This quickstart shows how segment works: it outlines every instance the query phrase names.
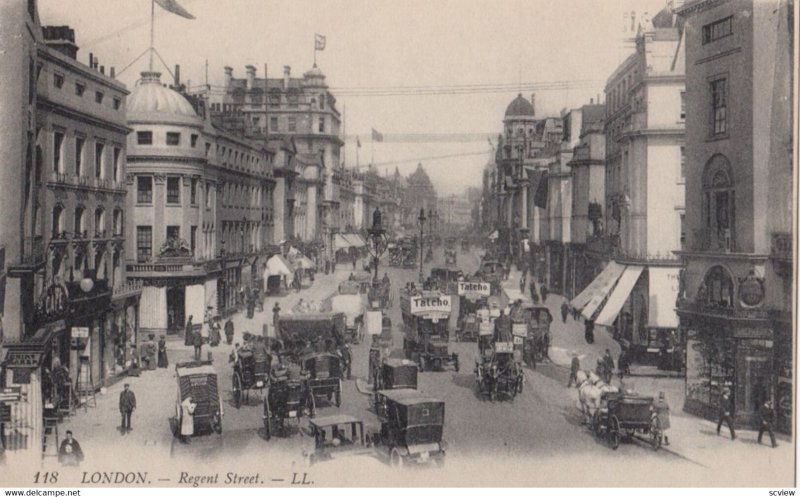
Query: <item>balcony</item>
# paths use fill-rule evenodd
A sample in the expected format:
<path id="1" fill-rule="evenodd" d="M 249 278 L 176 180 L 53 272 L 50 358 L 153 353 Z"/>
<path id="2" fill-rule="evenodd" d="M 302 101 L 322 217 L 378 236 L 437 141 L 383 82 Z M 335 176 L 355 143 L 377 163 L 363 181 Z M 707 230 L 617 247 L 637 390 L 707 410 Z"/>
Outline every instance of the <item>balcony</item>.
<path id="1" fill-rule="evenodd" d="M 140 295 L 142 291 L 143 285 L 141 281 L 125 281 L 114 286 L 112 294 L 112 300 L 119 300 Z"/>
<path id="2" fill-rule="evenodd" d="M 693 231 L 693 243 L 691 247 L 693 251 L 705 251 L 729 253 L 736 251 L 736 246 L 735 241 L 731 233 L 730 229 L 726 229 L 717 231 L 702 229 Z"/>
<path id="3" fill-rule="evenodd" d="M 623 133 L 627 133 L 638 132 L 647 129 L 647 116 L 646 112 L 635 112 L 630 115 L 625 124 L 623 128 Z"/>

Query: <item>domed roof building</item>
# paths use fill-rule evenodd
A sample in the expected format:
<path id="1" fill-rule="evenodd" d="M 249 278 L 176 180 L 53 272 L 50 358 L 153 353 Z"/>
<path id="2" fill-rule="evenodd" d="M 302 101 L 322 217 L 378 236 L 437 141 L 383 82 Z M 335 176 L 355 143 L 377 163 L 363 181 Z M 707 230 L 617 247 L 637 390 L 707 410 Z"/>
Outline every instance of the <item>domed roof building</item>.
<path id="1" fill-rule="evenodd" d="M 533 117 L 535 114 L 535 110 L 533 104 L 523 97 L 522 94 L 520 94 L 506 107 L 505 116 L 507 119 L 511 117 Z"/>
<path id="2" fill-rule="evenodd" d="M 161 119 L 165 118 L 170 121 L 202 123 L 202 120 L 186 97 L 162 84 L 160 80 L 161 73 L 150 71 L 142 72 L 142 77 L 139 83 L 128 98 L 127 113 L 129 121 L 136 121 L 142 119 L 154 120 L 157 116 Z"/>

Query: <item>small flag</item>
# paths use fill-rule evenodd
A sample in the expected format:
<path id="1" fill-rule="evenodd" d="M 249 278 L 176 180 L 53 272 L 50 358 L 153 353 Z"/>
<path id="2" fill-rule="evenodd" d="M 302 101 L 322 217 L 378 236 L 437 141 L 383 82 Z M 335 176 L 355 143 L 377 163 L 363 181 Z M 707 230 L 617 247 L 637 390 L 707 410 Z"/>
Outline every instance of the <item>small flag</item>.
<path id="1" fill-rule="evenodd" d="M 377 142 L 382 142 L 383 140 L 383 135 L 377 131 L 373 128 L 372 129 L 372 141 Z"/>
<path id="2" fill-rule="evenodd" d="M 361 143 L 359 138 L 357 136 L 357 148 L 361 148 Z"/>
<path id="3" fill-rule="evenodd" d="M 195 19 L 195 17 L 186 10 L 174 0 L 155 0 L 155 2 L 164 9 L 170 12 L 188 19 Z"/>
<path id="4" fill-rule="evenodd" d="M 326 37 L 322 35 L 316 34 L 315 35 L 315 50 L 320 51 L 324 50 L 326 46 Z"/>

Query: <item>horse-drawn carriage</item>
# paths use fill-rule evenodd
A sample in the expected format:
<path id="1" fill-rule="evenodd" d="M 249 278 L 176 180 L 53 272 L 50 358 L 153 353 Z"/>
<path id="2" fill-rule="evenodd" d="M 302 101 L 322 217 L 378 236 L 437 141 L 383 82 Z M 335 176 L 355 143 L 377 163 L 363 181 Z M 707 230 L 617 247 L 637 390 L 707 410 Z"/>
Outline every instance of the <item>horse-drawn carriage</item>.
<path id="1" fill-rule="evenodd" d="M 176 436 L 184 433 L 183 428 L 190 422 L 193 436 L 213 433 L 221 434 L 222 430 L 223 407 L 217 381 L 217 374 L 210 361 L 180 363 L 176 365 L 176 372 L 178 387 L 176 409 L 176 414 L 173 425 L 173 431 Z M 184 417 L 191 416 L 191 420 Z M 187 409 L 185 405 L 191 407 Z"/>
<path id="2" fill-rule="evenodd" d="M 481 262 L 479 269 L 476 274 L 482 280 L 490 283 L 491 285 L 492 294 L 499 292 L 505 271 L 503 264 L 498 260 L 490 258 L 484 258 Z"/>
<path id="3" fill-rule="evenodd" d="M 456 352 L 450 353 L 448 349 L 448 340 L 449 336 L 448 325 L 451 309 L 450 296 L 439 292 L 425 292 L 406 292 L 401 297 L 401 311 L 404 327 L 404 352 L 407 359 L 417 362 L 420 371 L 428 370 L 443 371 L 447 364 L 452 364 L 456 372 L 459 370 L 459 361 Z"/>
<path id="4" fill-rule="evenodd" d="M 345 317 L 345 338 L 352 343 L 359 343 L 361 339 L 363 322 L 365 310 L 364 297 L 356 292 L 355 294 L 341 294 L 331 297 L 330 301 L 332 313 L 343 313 Z"/>
<path id="5" fill-rule="evenodd" d="M 375 309 L 385 309 L 389 307 L 390 303 L 390 280 L 387 278 L 374 281 L 370 288 L 368 299 L 370 308 Z"/>
<path id="6" fill-rule="evenodd" d="M 493 351 L 489 352 L 477 361 L 475 369 L 477 387 L 482 399 L 488 398 L 493 402 L 499 398 L 505 398 L 513 401 L 517 394 L 523 392 L 524 377 L 520 365 L 515 356 L 512 342 L 495 342 Z"/>
<path id="7" fill-rule="evenodd" d="M 374 389 L 375 393 L 370 402 L 373 409 L 379 417 L 385 414 L 385 404 L 381 402 L 382 397 L 378 395 L 379 391 L 389 390 L 406 389 L 416 390 L 418 382 L 418 369 L 417 364 L 406 359 L 386 358 L 382 362 L 377 368 L 374 378 Z"/>
<path id="8" fill-rule="evenodd" d="M 232 383 L 233 402 L 236 409 L 240 408 L 243 401 L 245 402 L 249 401 L 249 390 L 254 389 L 262 390 L 269 384 L 269 374 L 271 362 L 271 357 L 264 344 L 259 343 L 254 345 L 255 349 L 250 347 L 240 349 L 232 355 L 233 368 Z"/>
<path id="9" fill-rule="evenodd" d="M 601 396 L 599 408 L 595 410 L 592 420 L 592 429 L 596 436 L 603 438 L 616 450 L 621 440 L 630 440 L 637 434 L 645 435 L 654 450 L 658 450 L 661 446 L 663 435 L 659 418 L 653 407 L 653 397 L 627 394 L 619 392 L 604 392 Z"/>
<path id="10" fill-rule="evenodd" d="M 524 303 L 511 314 L 513 339 L 515 350 L 520 350 L 523 360 L 529 365 L 542 361 L 548 354 L 550 342 L 550 335 L 549 330 L 552 317 L 547 307 L 528 303 Z"/>
<path id="11" fill-rule="evenodd" d="M 316 399 L 319 397 L 325 397 L 328 402 L 334 402 L 337 407 L 341 406 L 341 399 L 343 368 L 343 362 L 340 356 L 332 353 L 324 352 L 320 353 L 312 353 L 302 357 L 302 370 L 308 374 L 308 386 L 311 394 L 312 406 L 316 409 Z"/>
<path id="12" fill-rule="evenodd" d="M 459 281 L 457 292 L 460 300 L 459 305 L 459 314 L 456 332 L 456 341 L 477 341 L 480 335 L 480 331 L 482 319 L 478 312 L 479 309 L 488 309 L 488 298 L 491 294 L 490 284 L 482 281 Z"/>
<path id="13" fill-rule="evenodd" d="M 262 418 L 265 430 L 265 439 L 269 441 L 274 432 L 285 433 L 285 420 L 294 419 L 299 426 L 300 418 L 306 415 L 313 417 L 315 413 L 313 394 L 306 374 L 294 378 L 288 370 L 282 369 L 275 372 L 267 389 L 267 393 L 264 398 Z"/>

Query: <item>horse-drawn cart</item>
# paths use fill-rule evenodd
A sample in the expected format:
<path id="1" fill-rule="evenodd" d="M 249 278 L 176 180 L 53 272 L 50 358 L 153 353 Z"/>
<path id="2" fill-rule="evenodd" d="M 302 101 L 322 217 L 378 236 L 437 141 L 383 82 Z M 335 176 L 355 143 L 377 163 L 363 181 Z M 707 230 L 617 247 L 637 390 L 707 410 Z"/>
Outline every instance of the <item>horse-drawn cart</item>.
<path id="1" fill-rule="evenodd" d="M 613 449 L 617 449 L 621 440 L 630 440 L 638 434 L 647 436 L 650 443 L 654 450 L 658 450 L 661 446 L 663 435 L 659 419 L 653 408 L 653 398 L 614 392 L 606 392 L 601 395 L 600 408 L 595 411 L 592 421 L 592 429 L 596 436 L 606 439 Z"/>

